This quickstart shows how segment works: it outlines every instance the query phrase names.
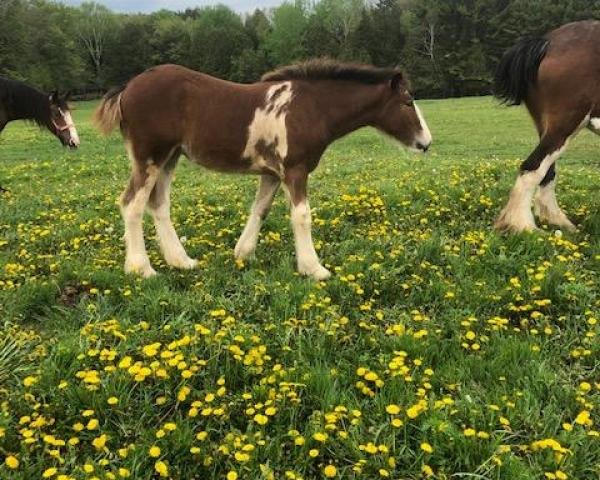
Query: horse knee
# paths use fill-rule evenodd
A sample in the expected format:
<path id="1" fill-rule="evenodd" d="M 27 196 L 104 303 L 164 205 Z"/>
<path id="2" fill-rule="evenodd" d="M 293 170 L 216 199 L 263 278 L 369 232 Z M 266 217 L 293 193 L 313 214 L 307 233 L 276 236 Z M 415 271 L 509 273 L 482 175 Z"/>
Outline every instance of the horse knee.
<path id="1" fill-rule="evenodd" d="M 291 216 L 292 222 L 296 225 L 300 227 L 306 228 L 310 228 L 311 224 L 311 215 L 310 208 L 307 202 L 303 201 L 296 205 L 292 209 Z"/>

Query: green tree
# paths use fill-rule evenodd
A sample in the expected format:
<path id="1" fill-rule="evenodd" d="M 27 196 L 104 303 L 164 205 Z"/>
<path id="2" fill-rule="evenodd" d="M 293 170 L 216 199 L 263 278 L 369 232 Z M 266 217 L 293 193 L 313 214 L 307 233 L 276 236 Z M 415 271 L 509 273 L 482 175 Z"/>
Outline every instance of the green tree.
<path id="1" fill-rule="evenodd" d="M 93 82 L 98 86 L 102 86 L 102 71 L 108 42 L 116 28 L 117 20 L 110 10 L 103 6 L 94 2 L 86 2 L 81 5 L 77 21 L 77 35 L 82 47 L 86 53 L 87 59 L 91 68 Z"/>
<path id="2" fill-rule="evenodd" d="M 199 10 L 198 17 L 192 22 L 191 31 L 190 65 L 194 68 L 210 74 L 228 78 L 232 75 L 234 62 L 251 43 L 240 17 L 227 7 L 221 5 L 214 7 L 209 7 Z"/>
<path id="3" fill-rule="evenodd" d="M 294 3 L 284 3 L 278 7 L 273 12 L 272 29 L 265 41 L 265 47 L 271 59 L 273 64 L 278 65 L 288 64 L 304 58 L 306 54 L 305 46 L 303 40 L 305 29 L 307 22 L 307 14 L 305 5 L 303 1 L 297 1 Z"/>

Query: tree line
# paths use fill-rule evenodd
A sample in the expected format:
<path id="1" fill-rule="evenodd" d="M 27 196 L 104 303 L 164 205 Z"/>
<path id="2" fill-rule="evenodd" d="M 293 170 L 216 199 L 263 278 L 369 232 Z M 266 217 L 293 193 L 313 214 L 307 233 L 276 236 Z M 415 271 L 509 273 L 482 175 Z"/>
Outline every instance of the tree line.
<path id="1" fill-rule="evenodd" d="M 118 14 L 97 3 L 86 3 L 76 8 L 47 0 L 0 0 L 0 75 L 20 79 L 44 89 L 61 88 L 81 93 L 97 92 L 122 83 L 151 66 L 163 63 L 175 63 L 234 81 L 249 82 L 257 80 L 264 72 L 277 66 L 316 56 L 326 56 L 342 60 L 367 62 L 379 66 L 402 66 L 412 79 L 413 89 L 420 97 L 443 97 L 485 94 L 490 92 L 494 69 L 503 52 L 521 36 L 538 35 L 569 21 L 600 17 L 600 0 L 302 0 L 288 1 L 273 9 L 257 9 L 252 13 L 240 15 L 223 5 L 189 9 L 179 12 L 163 10 L 150 14 Z"/>

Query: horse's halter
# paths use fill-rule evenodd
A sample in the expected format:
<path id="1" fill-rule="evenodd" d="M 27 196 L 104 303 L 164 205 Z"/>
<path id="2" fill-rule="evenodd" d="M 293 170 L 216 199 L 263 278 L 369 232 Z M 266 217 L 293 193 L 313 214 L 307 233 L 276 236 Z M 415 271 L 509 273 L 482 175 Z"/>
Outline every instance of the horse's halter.
<path id="1" fill-rule="evenodd" d="M 65 113 L 61 108 L 57 109 L 61 116 L 61 120 L 65 121 L 64 125 L 60 125 L 52 118 L 52 124 L 55 129 L 56 133 L 61 139 L 65 145 L 71 148 L 76 148 L 79 144 L 76 128 L 69 111 Z M 64 132 L 67 132 L 68 130 L 69 134 L 67 138 L 64 138 Z"/>
<path id="2" fill-rule="evenodd" d="M 52 118 L 52 121 L 53 125 L 57 132 L 61 133 L 72 128 L 76 128 L 73 122 L 66 122 L 65 120 L 65 125 L 63 126 L 59 126 Z M 65 113 L 59 108 L 58 110 L 63 120 L 65 119 Z"/>

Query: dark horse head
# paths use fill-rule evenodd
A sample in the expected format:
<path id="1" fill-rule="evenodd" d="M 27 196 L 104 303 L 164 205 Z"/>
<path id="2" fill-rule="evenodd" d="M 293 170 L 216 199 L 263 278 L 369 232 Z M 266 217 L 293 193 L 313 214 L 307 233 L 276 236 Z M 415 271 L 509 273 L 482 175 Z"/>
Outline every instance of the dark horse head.
<path id="1" fill-rule="evenodd" d="M 41 127 L 45 127 L 59 139 L 63 145 L 72 148 L 77 148 L 80 143 L 77 131 L 74 124 L 68 102 L 69 94 L 62 95 L 55 91 L 49 94 L 44 93 L 19 81 L 0 77 L 0 132 L 7 123 L 16 120 L 33 121 Z"/>
<path id="2" fill-rule="evenodd" d="M 63 145 L 73 149 L 78 147 L 80 143 L 79 136 L 72 118 L 68 101 L 70 94 L 60 95 L 56 90 L 49 95 L 49 105 L 50 123 L 48 126 L 49 130 L 57 136 Z"/>

